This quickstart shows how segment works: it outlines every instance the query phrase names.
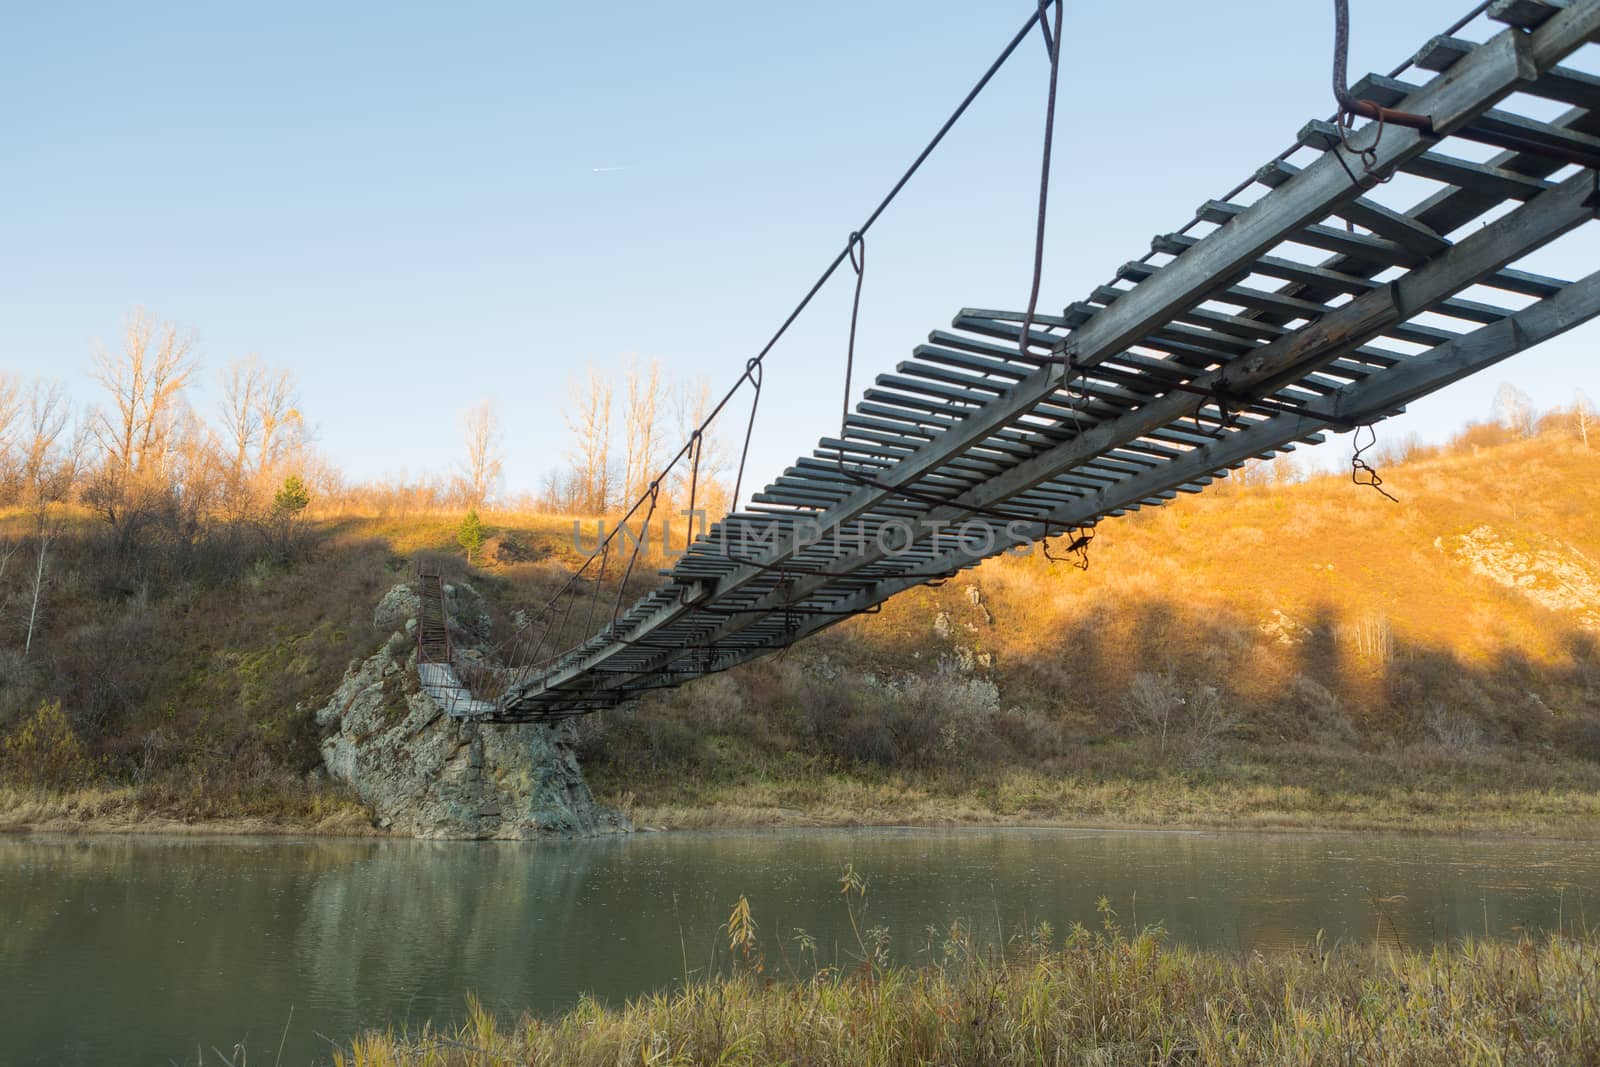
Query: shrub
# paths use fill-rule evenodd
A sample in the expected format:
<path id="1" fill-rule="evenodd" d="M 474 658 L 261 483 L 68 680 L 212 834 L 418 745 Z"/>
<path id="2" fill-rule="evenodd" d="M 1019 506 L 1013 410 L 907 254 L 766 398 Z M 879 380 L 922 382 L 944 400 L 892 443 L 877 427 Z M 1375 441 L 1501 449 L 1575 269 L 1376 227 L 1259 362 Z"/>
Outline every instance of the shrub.
<path id="1" fill-rule="evenodd" d="M 633 770 L 680 771 L 698 766 L 702 756 L 702 735 L 697 729 L 675 716 L 656 708 L 645 709 L 642 713 L 632 708 L 621 708 L 583 716 L 575 728 L 579 761 Z"/>
<path id="2" fill-rule="evenodd" d="M 889 766 L 897 763 L 901 754 L 901 748 L 890 725 L 882 716 L 869 713 L 858 713 L 846 721 L 834 744 L 835 754 L 850 762 Z"/>
<path id="3" fill-rule="evenodd" d="M 508 533 L 500 536 L 493 546 L 495 561 L 500 564 L 512 564 L 532 562 L 542 559 L 550 554 L 547 546 L 532 547 L 527 543 Z"/>
<path id="4" fill-rule="evenodd" d="M 1592 716 L 1566 718 L 1557 729 L 1557 740 L 1562 746 L 1580 758 L 1600 763 L 1600 719 Z"/>
<path id="5" fill-rule="evenodd" d="M 702 724 L 705 729 L 715 732 L 732 732 L 744 725 L 745 703 L 738 684 L 724 673 L 700 679 L 678 691 L 676 703 L 687 706 L 694 719 Z"/>
<path id="6" fill-rule="evenodd" d="M 1437 700 L 1432 700 L 1424 707 L 1421 717 L 1425 736 L 1449 753 L 1460 754 L 1479 748 L 1483 739 L 1483 731 L 1475 720 Z"/>
<path id="7" fill-rule="evenodd" d="M 39 788 L 64 789 L 82 783 L 90 776 L 92 765 L 58 701 L 41 702 L 36 711 L 5 739 L 0 756 L 10 778 Z"/>
<path id="8" fill-rule="evenodd" d="M 1356 732 L 1348 716 L 1344 714 L 1337 696 L 1327 688 L 1315 680 L 1302 674 L 1296 674 L 1290 681 L 1288 688 L 1294 730 L 1292 735 L 1304 739 L 1309 736 L 1321 741 L 1335 740 L 1348 743 L 1356 739 Z"/>
<path id="9" fill-rule="evenodd" d="M 1185 702 L 1184 692 L 1174 673 L 1170 670 L 1163 674 L 1140 672 L 1134 676 L 1124 699 L 1125 723 L 1135 733 L 1156 740 L 1158 753 L 1164 754 L 1170 735 L 1175 732 L 1182 715 Z"/>
<path id="10" fill-rule="evenodd" d="M 1032 759 L 1061 755 L 1064 749 L 1062 728 L 1060 723 L 1049 718 L 1032 708 L 1013 706 L 994 717 L 995 736 L 1017 757 Z"/>
<path id="11" fill-rule="evenodd" d="M 1134 676 L 1124 702 L 1127 725 L 1135 732 L 1152 740 L 1160 759 L 1176 756 L 1191 764 L 1207 761 L 1238 728 L 1238 718 L 1217 688 L 1202 684 L 1186 690 L 1172 670 L 1161 675 L 1143 671 Z"/>

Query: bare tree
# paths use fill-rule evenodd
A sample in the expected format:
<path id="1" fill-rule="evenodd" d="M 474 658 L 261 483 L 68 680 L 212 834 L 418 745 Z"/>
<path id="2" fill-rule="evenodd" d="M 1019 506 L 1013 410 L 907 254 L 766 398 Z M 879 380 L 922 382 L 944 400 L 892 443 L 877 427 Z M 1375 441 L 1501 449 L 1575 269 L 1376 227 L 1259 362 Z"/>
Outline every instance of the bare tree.
<path id="1" fill-rule="evenodd" d="M 642 369 L 636 359 L 630 359 L 625 375 L 626 399 L 624 434 L 624 471 L 622 484 L 623 506 L 627 507 L 647 493 L 650 482 L 658 475 L 661 462 L 661 428 L 658 417 L 663 395 L 660 361 L 652 360 Z"/>
<path id="2" fill-rule="evenodd" d="M 574 378 L 570 384 L 570 404 L 566 419 L 573 438 L 567 456 L 572 481 L 572 504 L 575 511 L 591 514 L 602 514 L 610 505 L 613 493 L 610 460 L 610 426 L 613 386 L 609 377 L 591 366 L 583 378 Z"/>
<path id="3" fill-rule="evenodd" d="M 121 349 L 115 354 L 100 345 L 94 353 L 91 375 L 110 394 L 112 410 L 98 414 L 95 433 L 103 449 L 124 475 L 136 472 L 147 462 L 157 458 L 171 428 L 180 395 L 197 368 L 193 334 L 181 334 L 174 323 L 156 323 L 146 310 L 138 309 L 124 321 Z"/>
<path id="4" fill-rule="evenodd" d="M 1494 399 L 1494 411 L 1497 419 L 1517 436 L 1532 437 L 1536 433 L 1537 415 L 1531 398 L 1526 392 L 1506 381 L 1499 388 Z"/>
<path id="5" fill-rule="evenodd" d="M 129 549 L 144 519 L 161 507 L 169 491 L 177 486 L 169 456 L 174 434 L 187 410 L 181 395 L 197 369 L 193 334 L 181 333 L 173 323 L 158 323 L 143 310 L 136 310 L 123 322 L 122 345 L 115 354 L 102 345 L 95 348 L 90 374 L 106 391 L 110 406 L 93 414 L 89 428 L 101 451 L 101 464 L 82 493 L 85 501 L 101 513 L 117 532 L 118 553 Z"/>
<path id="6" fill-rule="evenodd" d="M 263 387 L 264 369 L 257 358 L 253 356 L 231 362 L 222 373 L 222 391 L 221 436 L 228 460 L 226 498 L 237 516 L 245 513 L 253 502 L 252 482 L 250 466 L 262 435 L 258 395 Z"/>
<path id="7" fill-rule="evenodd" d="M 689 508 L 692 482 L 695 510 L 714 518 L 720 517 L 727 504 L 723 475 L 730 469 L 729 455 L 721 439 L 709 427 L 695 446 L 699 456 L 689 456 L 675 468 L 672 489 L 676 512 Z M 695 430 L 703 425 L 714 404 L 710 382 L 703 377 L 693 382 L 681 384 L 676 391 L 674 405 L 679 441 L 687 441 Z"/>
<path id="8" fill-rule="evenodd" d="M 12 373 L 0 372 L 0 503 L 4 500 L 14 488 L 17 462 L 15 435 L 17 421 L 21 411 L 21 379 Z"/>
<path id="9" fill-rule="evenodd" d="M 20 451 L 20 469 L 27 506 L 37 514 L 70 496 L 82 455 L 83 443 L 81 438 L 66 441 L 66 432 L 70 418 L 70 411 L 60 382 L 35 381 L 30 392 L 27 421 Z"/>
<path id="10" fill-rule="evenodd" d="M 303 466 L 305 457 L 300 453 L 308 435 L 298 406 L 297 394 L 292 377 L 286 369 L 262 369 L 255 395 L 255 410 L 260 429 L 256 460 L 256 475 L 271 482 L 277 482 L 276 473 L 285 465 Z"/>
<path id="11" fill-rule="evenodd" d="M 23 652 L 24 658 L 30 654 L 33 637 L 39 621 L 39 611 L 44 588 L 48 581 L 47 564 L 48 549 L 55 532 L 53 525 L 42 525 L 37 533 L 37 546 L 35 567 L 31 576 L 30 587 L 30 606 Z"/>
<path id="12" fill-rule="evenodd" d="M 550 470 L 545 473 L 539 492 L 535 495 L 535 503 L 537 510 L 554 513 L 568 513 L 575 510 L 572 491 L 573 480 L 569 472 Z"/>
<path id="13" fill-rule="evenodd" d="M 1592 403 L 1582 389 L 1575 390 L 1574 407 L 1574 416 L 1584 448 L 1589 449 L 1589 434 L 1590 424 L 1595 420 L 1595 411 Z"/>
<path id="14" fill-rule="evenodd" d="M 1252 488 L 1268 485 L 1271 480 L 1270 468 L 1271 461 L 1258 458 L 1247 459 L 1238 469 L 1229 472 L 1229 483 L 1244 488 Z"/>
<path id="15" fill-rule="evenodd" d="M 467 452 L 465 467 L 465 486 L 468 506 L 473 509 L 482 506 L 498 482 L 503 468 L 502 437 L 498 418 L 492 401 L 486 399 L 467 410 L 461 419 Z"/>
<path id="16" fill-rule="evenodd" d="M 21 378 L 10 372 L 0 372 L 0 446 L 10 443 L 10 435 L 21 412 Z"/>
<path id="17" fill-rule="evenodd" d="M 23 654 L 28 656 L 39 621 L 44 591 L 49 581 L 48 559 L 50 546 L 56 534 L 56 524 L 51 521 L 51 508 L 69 495 L 76 478 L 83 447 L 82 436 L 64 443 L 70 413 L 60 383 L 36 381 L 30 392 L 21 461 L 23 492 L 34 521 L 35 559 L 29 587 L 30 603 Z"/>

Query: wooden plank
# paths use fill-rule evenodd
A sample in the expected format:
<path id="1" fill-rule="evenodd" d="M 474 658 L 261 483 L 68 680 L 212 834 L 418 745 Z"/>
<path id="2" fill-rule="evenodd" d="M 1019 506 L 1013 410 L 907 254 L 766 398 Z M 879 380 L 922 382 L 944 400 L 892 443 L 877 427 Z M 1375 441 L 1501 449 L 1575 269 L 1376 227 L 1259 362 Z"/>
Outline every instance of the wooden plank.
<path id="1" fill-rule="evenodd" d="M 1383 266 L 1416 266 L 1430 253 L 1420 253 L 1387 238 L 1346 231 L 1318 223 L 1305 226 L 1284 235 L 1283 240 L 1336 253 L 1342 256 Z M 1203 205 L 1197 214 L 1205 221 L 1221 224 L 1238 217 L 1249 209 L 1244 206 L 1212 200 Z"/>
<path id="2" fill-rule="evenodd" d="M 1600 271 L 1568 286 L 1555 295 L 1408 362 L 1406 366 L 1340 394 L 1337 401 L 1319 409 L 1335 419 L 1364 421 L 1379 412 L 1408 403 L 1600 315 Z"/>
<path id="3" fill-rule="evenodd" d="M 1449 242 L 1427 225 L 1368 198 L 1357 197 L 1336 209 L 1336 214 L 1354 224 L 1368 228 L 1376 235 L 1398 245 L 1415 255 L 1426 258 L 1443 250 Z M 1276 160 L 1256 171 L 1257 181 L 1274 188 L 1290 180 L 1301 169 L 1283 160 Z M 1331 143 L 1337 144 L 1336 132 Z"/>
<path id="4" fill-rule="evenodd" d="M 1600 109 L 1600 78 L 1587 72 L 1564 66 L 1556 66 L 1545 71 L 1521 90 L 1531 95 L 1589 110 Z M 1434 38 L 1417 53 L 1414 62 L 1420 68 L 1432 71 L 1441 71 L 1463 58 L 1475 47 L 1471 42 L 1458 38 L 1441 36 Z"/>
<path id="5" fill-rule="evenodd" d="M 1527 155 L 1550 154 L 1558 166 L 1572 161 L 1593 167 L 1600 163 L 1600 137 L 1558 125 L 1537 120 L 1502 110 L 1492 109 L 1474 120 L 1457 132 L 1457 136 L 1492 144 L 1500 143 L 1502 138 L 1512 142 L 1503 146 Z"/>
<path id="6" fill-rule="evenodd" d="M 1412 62 L 1418 68 L 1433 72 L 1442 72 L 1471 53 L 1476 46 L 1473 42 L 1450 36 L 1441 35 L 1431 38 L 1414 56 Z"/>
<path id="7" fill-rule="evenodd" d="M 1406 172 L 1435 181 L 1444 182 L 1487 197 L 1524 201 L 1551 187 L 1550 182 L 1486 164 L 1476 163 L 1435 152 L 1427 152 L 1407 162 L 1402 169 Z"/>
<path id="8" fill-rule="evenodd" d="M 1530 30 L 1542 25 L 1561 10 L 1567 6 L 1567 0 L 1492 0 L 1485 13 L 1489 18 L 1521 29 Z"/>

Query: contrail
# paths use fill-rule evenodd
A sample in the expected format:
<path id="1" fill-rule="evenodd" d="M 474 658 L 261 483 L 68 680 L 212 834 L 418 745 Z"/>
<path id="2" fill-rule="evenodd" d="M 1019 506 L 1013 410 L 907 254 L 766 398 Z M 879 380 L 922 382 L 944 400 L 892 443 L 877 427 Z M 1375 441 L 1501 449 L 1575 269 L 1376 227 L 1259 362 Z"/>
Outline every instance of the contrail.
<path id="1" fill-rule="evenodd" d="M 605 173 L 621 171 L 631 168 L 625 164 L 624 166 L 615 166 L 595 167 L 591 168 L 592 173 Z"/>

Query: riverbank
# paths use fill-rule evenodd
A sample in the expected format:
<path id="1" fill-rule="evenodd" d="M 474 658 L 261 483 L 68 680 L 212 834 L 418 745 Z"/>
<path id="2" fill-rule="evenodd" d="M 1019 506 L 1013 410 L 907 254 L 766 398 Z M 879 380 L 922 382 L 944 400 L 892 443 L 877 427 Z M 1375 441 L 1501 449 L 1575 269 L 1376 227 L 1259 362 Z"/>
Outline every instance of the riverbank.
<path id="1" fill-rule="evenodd" d="M 775 758 L 723 742 L 692 776 L 633 774 L 624 782 L 611 777 L 609 764 L 589 770 L 596 796 L 625 810 L 639 826 L 672 829 L 898 825 L 940 826 L 1047 825 L 1139 828 L 1516 834 L 1577 839 L 1600 839 L 1600 765 L 1555 754 L 1505 749 L 1458 755 L 1429 746 L 1393 746 L 1364 753 L 1313 746 L 1243 747 L 1221 753 L 1199 768 L 1157 760 L 1135 743 L 1094 745 L 1040 767 L 1011 768 L 979 763 L 909 771 L 861 766 L 842 771 L 823 761 L 788 755 Z"/>
<path id="2" fill-rule="evenodd" d="M 552 1020 L 529 1016 L 508 1027 L 475 1003 L 458 1029 L 365 1034 L 334 1059 L 342 1067 L 624 1063 L 717 1064 L 822 1063 L 840 1065 L 1081 1063 L 1103 1065 L 1189 1062 L 1282 1065 L 1360 1062 L 1370 1064 L 1600 1064 L 1600 1021 L 1594 1008 L 1600 937 L 1464 943 L 1426 952 L 1355 946 L 1262 954 L 1203 952 L 1167 945 L 1157 933 L 1125 935 L 1108 912 L 1102 932 L 1073 928 L 1059 944 L 1046 926 L 1034 929 L 1002 960 L 977 951 L 958 925 L 933 946 L 938 961 L 916 969 L 885 965 L 866 942 L 857 965 L 825 969 L 810 980 L 772 982 L 760 957 L 745 957 L 729 977 L 648 996 L 611 1009 L 591 1000 Z"/>
<path id="3" fill-rule="evenodd" d="M 154 790 L 130 786 L 106 786 L 54 791 L 0 786 L 0 833 L 189 834 L 244 836 L 292 835 L 297 836 L 370 837 L 384 834 L 372 824 L 371 814 L 349 797 L 331 792 L 291 792 L 244 796 L 223 794 L 206 797 L 176 797 Z"/>
<path id="4" fill-rule="evenodd" d="M 1346 756 L 1315 752 L 1241 753 L 1200 770 L 1146 763 L 1135 749 L 1101 746 L 1080 765 L 1053 769 L 948 768 L 911 772 L 865 767 L 842 770 L 802 759 L 749 762 L 724 749 L 722 765 L 696 777 L 638 776 L 622 787 L 603 767 L 589 773 L 598 799 L 628 815 L 641 830 L 765 829 L 888 826 L 997 826 L 1508 835 L 1587 840 L 1600 839 L 1600 766 L 1550 755 L 1503 752 L 1462 760 L 1419 748 Z M 285 784 L 247 789 L 178 791 L 154 787 L 94 787 L 52 792 L 0 786 L 0 832 L 288 834 L 314 836 L 386 836 L 356 799 L 336 788 Z"/>

